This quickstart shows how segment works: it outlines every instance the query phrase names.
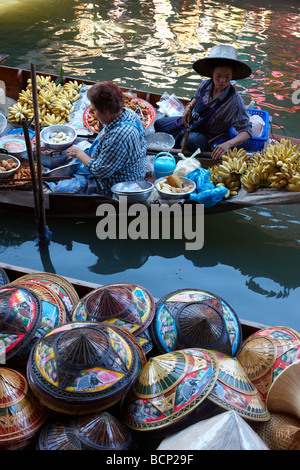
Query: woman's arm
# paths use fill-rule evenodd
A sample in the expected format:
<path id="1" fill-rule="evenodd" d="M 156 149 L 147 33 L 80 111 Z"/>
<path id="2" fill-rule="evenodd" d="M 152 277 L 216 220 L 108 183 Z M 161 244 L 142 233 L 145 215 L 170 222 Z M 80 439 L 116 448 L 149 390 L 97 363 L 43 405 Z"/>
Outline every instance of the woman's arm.
<path id="1" fill-rule="evenodd" d="M 238 134 L 238 135 L 231 139 L 216 146 L 213 151 L 211 155 L 212 159 L 219 159 L 223 156 L 222 155 L 226 154 L 227 150 L 231 148 L 236 147 L 240 145 L 251 137 L 251 136 L 248 132 L 244 131 L 243 131 Z"/>
<path id="2" fill-rule="evenodd" d="M 182 121 L 186 128 L 188 126 L 192 111 L 196 103 L 196 98 L 193 98 L 186 106 L 184 112 L 182 116 Z"/>
<path id="3" fill-rule="evenodd" d="M 68 158 L 69 157 L 75 158 L 79 160 L 85 165 L 86 165 L 91 158 L 90 156 L 81 149 L 75 145 L 71 146 L 73 147 L 68 148 L 66 152 Z"/>

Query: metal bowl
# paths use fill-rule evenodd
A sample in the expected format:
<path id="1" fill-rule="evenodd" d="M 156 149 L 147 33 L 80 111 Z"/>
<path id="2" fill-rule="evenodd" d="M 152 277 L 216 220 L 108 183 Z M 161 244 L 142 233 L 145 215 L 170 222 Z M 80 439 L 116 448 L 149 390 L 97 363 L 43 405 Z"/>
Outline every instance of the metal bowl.
<path id="1" fill-rule="evenodd" d="M 173 136 L 169 134 L 161 132 L 156 132 L 145 136 L 146 144 L 147 142 L 147 147 L 153 147 L 163 149 L 169 149 L 173 148 L 175 144 L 175 140 Z"/>
<path id="2" fill-rule="evenodd" d="M 195 191 L 196 187 L 196 186 L 195 182 L 191 180 L 184 177 L 179 177 L 183 184 L 183 187 L 186 187 L 192 184 L 193 188 L 186 192 L 182 193 L 169 193 L 164 191 L 160 189 L 159 184 L 166 180 L 166 176 L 161 178 L 157 179 L 154 184 L 155 188 L 161 197 L 165 199 L 181 199 L 185 198 L 194 191 Z"/>
<path id="3" fill-rule="evenodd" d="M 42 130 L 40 135 L 41 141 L 45 145 L 49 148 L 53 150 L 65 150 L 74 144 L 75 140 L 76 140 L 77 136 L 76 130 L 72 127 L 68 125 L 62 124 L 58 124 L 56 125 L 48 126 Z M 62 131 L 71 139 L 67 142 L 55 143 L 50 141 L 50 135 L 55 132 L 59 133 Z"/>
<path id="4" fill-rule="evenodd" d="M 127 182 L 123 182 L 115 184 L 111 188 L 112 193 L 116 196 L 117 200 L 121 196 L 127 196 L 127 202 L 130 203 L 142 202 L 148 199 L 155 185 L 147 181 L 129 181 Z"/>
<path id="5" fill-rule="evenodd" d="M 21 164 L 20 160 L 17 158 L 15 156 L 4 153 L 0 153 L 0 166 L 2 166 L 1 164 L 2 160 L 6 160 L 11 159 L 19 165 L 15 168 L 11 170 L 5 171 L 0 171 L 0 179 L 6 179 L 14 175 L 19 168 Z"/>

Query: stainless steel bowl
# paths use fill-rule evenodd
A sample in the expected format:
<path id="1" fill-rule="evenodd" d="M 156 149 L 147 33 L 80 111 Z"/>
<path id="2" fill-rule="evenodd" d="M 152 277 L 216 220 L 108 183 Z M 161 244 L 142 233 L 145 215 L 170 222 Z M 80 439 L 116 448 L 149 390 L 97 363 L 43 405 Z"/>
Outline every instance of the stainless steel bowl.
<path id="1" fill-rule="evenodd" d="M 127 196 L 127 202 L 130 203 L 142 202 L 148 199 L 155 185 L 147 181 L 129 181 L 127 182 L 123 182 L 115 184 L 111 188 L 112 193 L 116 196 L 117 200 L 121 196 Z"/>
<path id="2" fill-rule="evenodd" d="M 17 158 L 15 156 L 4 153 L 0 153 L 0 166 L 2 166 L 1 164 L 2 160 L 6 160 L 11 159 L 19 165 L 15 168 L 11 170 L 5 171 L 0 171 L 0 179 L 6 179 L 14 175 L 19 168 L 21 164 L 20 160 Z"/>
<path id="3" fill-rule="evenodd" d="M 151 147 L 163 149 L 169 149 L 173 148 L 175 144 L 175 140 L 173 136 L 169 134 L 161 132 L 154 132 L 156 133 L 149 134 L 145 136 L 146 144 L 147 142 L 147 147 Z"/>
<path id="4" fill-rule="evenodd" d="M 196 183 L 191 180 L 184 177 L 180 177 L 181 180 L 184 188 L 188 186 L 191 185 L 194 187 L 192 189 L 186 192 L 182 193 L 169 193 L 164 191 L 160 189 L 159 184 L 166 180 L 166 176 L 161 178 L 157 179 L 154 183 L 155 188 L 161 197 L 165 199 L 181 199 L 185 198 L 190 194 L 196 189 Z"/>
<path id="5" fill-rule="evenodd" d="M 58 124 L 56 125 L 48 126 L 41 131 L 40 135 L 41 141 L 44 145 L 53 150 L 62 151 L 60 150 L 65 150 L 74 144 L 77 136 L 76 130 L 72 127 L 68 125 L 62 124 Z M 50 141 L 50 135 L 55 132 L 59 133 L 61 131 L 65 133 L 70 139 L 68 142 L 54 143 Z"/>

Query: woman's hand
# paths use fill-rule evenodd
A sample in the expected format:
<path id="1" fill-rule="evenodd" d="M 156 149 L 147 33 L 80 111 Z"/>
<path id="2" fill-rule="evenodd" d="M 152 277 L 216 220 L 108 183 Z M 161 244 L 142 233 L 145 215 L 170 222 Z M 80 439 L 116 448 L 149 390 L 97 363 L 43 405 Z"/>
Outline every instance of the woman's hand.
<path id="1" fill-rule="evenodd" d="M 182 117 L 182 122 L 186 128 L 187 126 L 188 128 L 190 117 L 191 117 L 191 113 L 192 111 L 190 107 L 188 105 L 187 108 L 186 106 L 183 114 Z"/>
<path id="2" fill-rule="evenodd" d="M 216 146 L 212 152 L 211 156 L 213 160 L 214 159 L 221 159 L 222 155 L 226 154 L 228 149 L 232 148 L 231 147 L 231 143 L 228 141 L 226 141 Z"/>
<path id="3" fill-rule="evenodd" d="M 73 145 L 66 150 L 67 157 L 71 157 L 79 160 L 86 165 L 86 163 L 90 160 L 91 156 L 90 158 L 82 149 L 81 150 L 78 146 L 74 145 Z"/>

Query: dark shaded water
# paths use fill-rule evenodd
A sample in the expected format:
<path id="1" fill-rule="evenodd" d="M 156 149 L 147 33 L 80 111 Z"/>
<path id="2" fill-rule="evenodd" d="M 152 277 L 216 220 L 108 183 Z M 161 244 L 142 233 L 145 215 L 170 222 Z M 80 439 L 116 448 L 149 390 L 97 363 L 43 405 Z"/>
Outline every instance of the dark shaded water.
<path id="1" fill-rule="evenodd" d="M 10 54 L 7 65 L 29 69 L 32 61 L 38 70 L 58 73 L 62 65 L 67 75 L 96 80 L 115 80 L 119 85 L 161 92 L 175 92 L 178 96 L 191 97 L 201 78 L 193 72 L 191 64 L 216 43 L 229 43 L 237 46 L 240 56 L 253 68 L 253 76 L 236 84 L 246 103 L 254 99 L 257 107 L 269 112 L 280 129 L 273 129 L 278 133 L 299 137 L 299 107 L 296 82 L 299 78 L 300 10 L 298 1 L 193 1 L 144 0 L 134 1 L 109 0 L 87 3 L 75 0 L 57 1 L 12 1 L 8 3 L 0 0 L 1 27 L 0 32 L 2 51 Z M 231 304 L 240 317 L 271 324 L 283 324 L 300 330 L 299 305 L 300 294 L 299 269 L 300 217 L 298 206 L 266 206 L 210 216 L 205 219 L 205 246 L 197 252 L 185 251 L 185 241 L 101 241 L 96 238 L 96 221 L 47 220 L 52 237 L 48 253 L 39 252 L 35 240 L 35 221 L 24 217 L 1 216 L 0 235 L 0 257 L 1 261 L 100 283 L 131 281 L 145 286 L 157 297 L 181 287 L 200 287 L 223 297 Z"/>

